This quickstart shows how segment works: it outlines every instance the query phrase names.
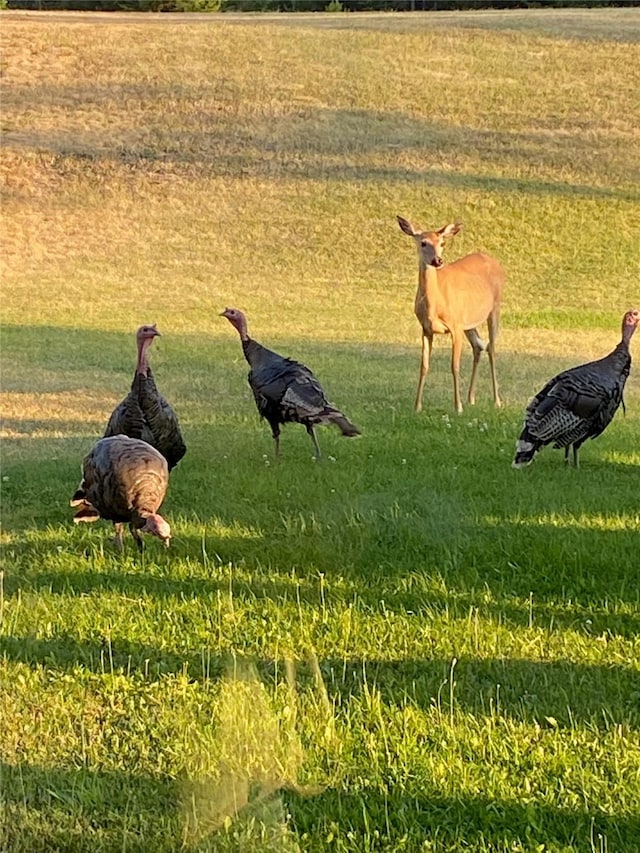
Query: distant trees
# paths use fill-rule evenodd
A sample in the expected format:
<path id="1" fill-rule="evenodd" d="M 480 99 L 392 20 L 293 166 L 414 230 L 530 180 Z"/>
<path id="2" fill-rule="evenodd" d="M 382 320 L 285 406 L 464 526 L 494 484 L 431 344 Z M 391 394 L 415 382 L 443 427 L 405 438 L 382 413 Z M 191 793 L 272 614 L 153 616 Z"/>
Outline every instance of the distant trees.
<path id="1" fill-rule="evenodd" d="M 412 11 L 463 10 L 494 8 L 498 9 L 521 8 L 566 7 L 640 6 L 640 0 L 0 0 L 0 8 L 38 10 L 127 11 L 152 12 L 213 12 L 236 11 L 257 12 L 261 11 L 302 12 Z"/>

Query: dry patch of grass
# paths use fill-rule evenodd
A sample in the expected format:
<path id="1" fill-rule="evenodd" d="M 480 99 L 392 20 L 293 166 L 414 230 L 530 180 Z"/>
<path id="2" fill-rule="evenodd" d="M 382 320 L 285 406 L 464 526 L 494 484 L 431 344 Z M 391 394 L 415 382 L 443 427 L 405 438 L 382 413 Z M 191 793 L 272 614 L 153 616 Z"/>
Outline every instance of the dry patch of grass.
<path id="1" fill-rule="evenodd" d="M 11 15 L 6 19 L 3 152 L 6 319 L 16 323 L 38 311 L 39 322 L 69 322 L 126 328 L 147 312 L 174 328 L 210 330 L 209 311 L 235 300 L 281 329 L 284 310 L 302 335 L 312 330 L 327 338 L 411 340 L 416 336 L 404 302 L 416 276 L 412 259 L 394 224 L 396 212 L 433 223 L 462 218 L 466 228 L 451 253 L 483 247 L 500 256 L 510 275 L 505 300 L 505 329 L 511 313 L 531 312 L 553 292 L 555 306 L 565 312 L 576 306 L 606 314 L 608 323 L 632 300 L 636 286 L 633 219 L 638 186 L 638 122 L 629 71 L 640 64 L 636 46 L 611 42 L 560 41 L 546 36 L 433 29 L 428 16 L 412 33 L 396 33 L 393 15 L 381 31 L 284 27 L 274 20 L 243 19 L 242 26 L 217 17 L 207 26 L 152 27 L 135 22 L 70 26 Z M 366 293 L 375 322 L 364 325 L 350 321 Z M 405 55 L 430 57 L 407 76 Z M 324 298 L 323 312 L 308 312 L 319 288 Z M 605 279 L 616 281 L 614 307 Z"/>
<path id="2" fill-rule="evenodd" d="M 65 433 L 69 433 L 70 425 L 76 423 L 84 435 L 91 428 L 95 432 L 105 425 L 105 411 L 110 411 L 109 406 L 113 407 L 113 403 L 103 395 L 96 395 L 86 391 L 80 396 L 77 391 L 44 393 L 40 389 L 36 392 L 3 393 L 2 398 L 2 425 L 0 436 L 4 438 L 23 437 L 43 438 L 51 433 L 51 437 L 61 437 Z M 43 430 L 42 421 L 47 421 L 47 428 Z"/>

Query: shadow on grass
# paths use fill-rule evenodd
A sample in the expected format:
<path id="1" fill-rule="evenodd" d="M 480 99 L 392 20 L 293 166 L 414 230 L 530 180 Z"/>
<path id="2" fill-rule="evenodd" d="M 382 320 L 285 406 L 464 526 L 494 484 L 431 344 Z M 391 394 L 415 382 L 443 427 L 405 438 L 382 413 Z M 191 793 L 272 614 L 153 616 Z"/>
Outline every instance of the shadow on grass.
<path id="1" fill-rule="evenodd" d="M 48 326 L 1 325 L 3 362 L 2 391 L 16 396 L 16 406 L 20 395 L 72 394 L 76 410 L 81 414 L 84 397 L 94 419 L 68 418 L 70 426 L 77 428 L 85 424 L 94 434 L 101 425 L 94 418 L 102 404 L 106 420 L 114 407 L 128 393 L 136 362 L 135 328 L 128 333 Z M 246 380 L 248 370 L 237 341 L 222 325 L 219 334 L 178 335 L 163 327 L 164 336 L 155 342 L 149 356 L 161 392 L 166 392 L 183 419 L 197 426 L 222 412 L 231 413 L 234 406 L 257 420 L 257 414 Z M 418 322 L 414 345 L 364 343 L 287 338 L 270 335 L 263 342 L 284 355 L 302 361 L 314 371 L 331 398 L 336 397 L 346 409 L 355 400 L 377 412 L 377 404 L 393 405 L 398 412 L 412 413 L 420 360 Z M 502 348 L 499 341 L 497 370 L 505 403 L 524 407 L 530 398 L 551 376 L 580 362 L 577 357 L 545 356 Z M 454 418 L 450 364 L 451 344 L 447 336 L 436 336 L 425 394 L 425 411 L 421 421 L 433 409 Z M 478 406 L 466 406 L 463 418 L 492 409 L 488 357 L 482 356 L 479 373 Z M 465 346 L 462 358 L 462 382 L 465 389 L 470 377 L 472 360 L 470 347 Z M 34 429 L 55 428 L 59 421 L 35 417 L 23 419 Z M 596 319 L 611 326 L 611 347 L 615 344 L 619 316 L 612 314 Z M 553 327 L 560 321 L 554 312 L 536 320 Z M 8 414 L 10 428 L 20 431 L 22 418 Z M 413 283 L 402 292 L 408 307 L 413 299 Z M 596 317 L 582 312 L 589 324 L 583 334 L 588 338 Z M 528 325 L 532 319 L 526 314 L 517 321 Z M 570 325 L 573 318 L 567 317 L 563 327 Z M 626 392 L 633 395 L 633 382 Z"/>
<path id="2" fill-rule="evenodd" d="M 90 388 L 93 400 L 98 393 L 106 398 L 114 395 L 114 406 L 128 393 L 136 362 L 135 326 L 126 332 L 82 328 L 47 326 L 1 325 L 0 329 L 3 357 L 3 391 L 19 393 L 53 393 L 67 391 L 78 391 Z M 191 391 L 191 369 L 202 362 L 215 361 L 221 353 L 238 355 L 237 341 L 201 335 L 197 337 L 174 333 L 160 326 L 165 335 L 154 342 L 149 358 L 161 390 L 164 383 L 174 381 L 177 374 L 182 383 L 182 391 L 188 395 Z M 152 317 L 140 316 L 139 322 L 152 321 Z"/>
<path id="3" fill-rule="evenodd" d="M 631 667 L 616 667 L 573 663 L 569 661 L 549 662 L 510 658 L 503 659 L 462 657 L 459 661 L 431 659 L 392 661 L 324 661 L 319 664 L 330 694 L 345 702 L 349 697 L 377 691 L 384 702 L 390 705 L 406 703 L 423 707 L 439 707 L 445 713 L 453 709 L 479 717 L 494 714 L 519 721 L 536 722 L 544 727 L 572 728 L 585 724 L 605 730 L 617 722 L 636 727 L 640 721 L 637 675 Z"/>
<path id="4" fill-rule="evenodd" d="M 149 843 L 156 850 L 168 851 L 173 849 L 167 828 L 171 827 L 173 837 L 179 833 L 180 790 L 176 781 L 164 777 L 76 768 L 46 767 L 23 763 L 18 764 L 0 763 L 1 798 L 4 815 L 0 825 L 0 840 L 4 851 L 20 850 L 32 853 L 69 850 L 85 851 L 126 849 L 136 851 L 150 850 Z"/>
<path id="5" fill-rule="evenodd" d="M 632 636 L 640 627 L 637 605 L 637 523 L 633 523 L 637 466 L 614 465 L 593 458 L 578 472 L 565 470 L 560 460 L 547 459 L 530 472 L 512 472 L 503 459 L 491 461 L 495 450 L 486 439 L 475 460 L 480 469 L 495 467 L 490 491 L 481 479 L 461 486 L 447 461 L 423 462 L 422 472 L 434 485 L 419 485 L 398 461 L 397 470 L 381 471 L 385 462 L 376 453 L 367 472 L 358 449 L 340 471 L 335 466 L 313 467 L 305 459 L 289 459 L 278 473 L 259 465 L 231 484 L 222 465 L 203 471 L 201 459 L 186 457 L 174 474 L 166 506 L 168 519 L 191 503 L 198 508 L 209 505 L 209 515 L 173 525 L 175 537 L 169 552 L 161 552 L 153 539 L 147 544 L 146 559 L 159 564 L 154 575 L 120 566 L 105 571 L 99 562 L 112 554 L 108 524 L 73 531 L 68 499 L 78 483 L 77 462 L 15 463 L 3 497 L 10 543 L 4 546 L 7 574 L 4 591 L 49 589 L 64 596 L 109 591 L 160 598 L 187 596 L 209 597 L 230 587 L 239 599 L 301 600 L 317 607 L 319 597 L 318 577 L 325 576 L 328 607 L 364 606 L 373 609 L 429 615 L 448 612 L 463 618 L 475 607 L 481 615 L 519 625 L 582 627 L 588 618 L 594 634 L 608 633 Z M 73 560 L 74 549 L 81 564 L 46 567 L 43 562 L 56 553 Z M 68 533 L 51 528 L 39 538 L 37 528 L 53 523 L 67 523 Z M 412 445 L 398 446 L 397 453 L 411 457 Z M 627 613 L 620 611 L 615 602 L 627 602 Z M 137 560 L 129 540 L 128 554 Z M 181 566 L 188 560 L 188 575 Z"/>
<path id="6" fill-rule="evenodd" d="M 430 839 L 438 843 L 482 844 L 494 850 L 508 850 L 515 846 L 566 845 L 568 849 L 592 849 L 591 842 L 606 838 L 608 850 L 635 851 L 640 833 L 640 818 L 636 815 L 608 815 L 593 809 L 569 809 L 531 801 L 526 803 L 465 794 L 446 796 L 427 789 L 414 794 L 391 785 L 384 793 L 372 788 L 357 794 L 331 789 L 309 797 L 285 790 L 276 795 L 283 798 L 294 838 L 305 839 L 305 850 L 323 850 L 330 833 L 350 850 L 395 849 L 395 843 L 407 849 L 417 849 Z M 236 849 L 224 831 L 193 844 L 180 844 L 181 831 L 180 798 L 184 795 L 176 781 L 127 773 L 3 763 L 0 768 L 5 819 L 2 830 L 4 848 L 35 851 L 116 849 L 169 851 L 181 848 L 201 851 L 221 849 Z"/>
<path id="7" fill-rule="evenodd" d="M 2 589 L 6 598 L 41 591 L 66 598 L 115 594 L 135 600 L 181 602 L 191 599 L 210 602 L 213 608 L 220 595 L 253 607 L 268 601 L 280 605 L 295 602 L 312 611 L 323 602 L 330 611 L 342 612 L 353 606 L 367 613 L 430 621 L 443 617 L 453 620 L 486 620 L 516 629 L 532 628 L 550 632 L 569 629 L 582 636 L 634 638 L 640 631 L 640 612 L 634 606 L 622 611 L 611 602 L 617 598 L 635 605 L 633 562 L 626 571 L 588 572 L 581 584 L 570 569 L 549 572 L 534 565 L 525 568 L 514 562 L 502 572 L 490 570 L 494 547 L 487 533 L 488 567 L 483 570 L 478 558 L 473 569 L 466 568 L 464 554 L 458 559 L 458 571 L 447 571 L 445 587 L 437 556 L 432 566 L 398 565 L 385 570 L 367 569 L 366 554 L 362 565 L 340 566 L 339 583 L 333 583 L 336 563 L 324 562 L 316 549 L 309 552 L 313 568 L 283 566 L 280 549 L 260 534 L 248 549 L 247 538 L 225 538 L 223 548 L 206 539 L 206 548 L 218 551 L 211 563 L 193 562 L 194 553 L 202 560 L 202 540 L 183 536 L 172 542 L 173 556 L 151 541 L 142 559 L 127 536 L 127 563 L 122 562 L 112 546 L 110 526 L 102 538 L 97 530 L 84 536 L 85 548 L 79 553 L 86 568 L 43 569 L 37 562 L 42 545 L 33 550 L 27 545 L 4 546 L 6 570 Z M 46 540 L 46 550 L 60 554 L 70 552 L 69 538 L 54 535 Z M 187 572 L 171 575 L 171 565 L 177 551 L 191 561 Z M 27 555 L 28 568 L 13 569 L 8 560 L 7 551 Z M 632 529 L 622 539 L 622 551 L 630 555 L 637 535 Z M 153 573 L 144 570 L 143 559 L 159 562 Z M 318 547 L 331 549 L 332 543 L 320 536 Z M 600 549 L 602 533 L 595 533 L 591 541 Z M 113 570 L 104 569 L 104 559 L 113 561 Z M 526 555 L 531 544 L 526 541 L 520 543 Z M 562 598 L 570 588 L 572 597 L 565 603 Z M 129 558 L 139 565 L 131 571 Z M 269 570 L 269 562 L 282 565 Z M 538 535 L 547 542 L 544 529 Z M 239 571 L 233 561 L 243 563 Z M 368 548 L 377 549 L 373 539 Z M 574 552 L 580 559 L 582 548 Z"/>
<path id="8" fill-rule="evenodd" d="M 350 699 L 377 691 L 385 704 L 402 706 L 406 703 L 426 708 L 436 706 L 447 712 L 452 708 L 477 716 L 496 714 L 519 721 L 535 721 L 543 726 L 569 728 L 585 724 L 606 730 L 614 724 L 640 725 L 637 674 L 632 667 L 591 664 L 575 664 L 570 661 L 548 662 L 507 658 L 503 659 L 463 657 L 452 666 L 452 660 L 429 656 L 428 648 L 423 658 L 414 660 L 321 660 L 318 665 L 328 692 L 339 705 L 348 705 Z M 119 637 L 79 640 L 69 634 L 49 639 L 21 636 L 0 636 L 0 657 L 32 666 L 69 672 L 78 667 L 100 674 L 119 673 L 134 674 L 155 680 L 166 674 L 182 674 L 199 681 L 218 680 L 233 668 L 231 654 L 214 654 L 205 645 L 197 652 L 143 644 Z M 284 669 L 283 662 L 237 658 L 251 661 L 264 681 L 273 682 Z M 296 677 L 301 685 L 314 686 L 315 669 L 303 661 L 296 664 Z"/>
<path id="9" fill-rule="evenodd" d="M 284 795 L 297 835 L 307 833 L 312 840 L 308 850 L 323 850 L 322 842 L 330 832 L 350 837 L 350 850 L 399 849 L 422 850 L 425 840 L 432 839 L 438 850 L 456 842 L 456 849 L 470 848 L 487 850 L 545 849 L 563 845 L 562 849 L 592 850 L 600 835 L 606 837 L 610 850 L 637 851 L 640 834 L 640 817 L 609 815 L 595 811 L 567 809 L 532 802 L 506 801 L 465 794 L 449 797 L 433 792 L 412 795 L 392 788 L 387 795 L 370 789 L 358 794 L 329 790 L 311 800 L 304 799 L 291 792 Z"/>
<path id="10" fill-rule="evenodd" d="M 228 127 L 219 123 L 217 108 L 213 108 L 206 135 L 198 128 L 173 129 L 170 139 L 159 129 L 157 151 L 149 141 L 140 142 L 137 127 L 123 128 L 130 142 L 122 144 L 123 127 L 118 127 L 119 139 L 105 139 L 107 132 L 52 130 L 22 134 L 7 133 L 5 143 L 15 149 L 49 151 L 57 155 L 60 163 L 78 161 L 86 172 L 105 161 L 143 170 L 162 164 L 174 169 L 187 169 L 201 176 L 249 175 L 273 180 L 276 175 L 290 179 L 360 182 L 411 182 L 451 188 L 534 195 L 597 198 L 637 201 L 640 193 L 632 187 L 640 181 L 635 162 L 611 159 L 607 164 L 612 183 L 617 179 L 626 186 L 601 186 L 546 179 L 504 176 L 507 160 L 519 163 L 524 159 L 557 174 L 583 160 L 591 160 L 599 141 L 581 127 L 567 128 L 564 121 L 536 132 L 499 131 L 455 126 L 401 113 L 366 110 L 313 108 L 306 105 L 302 114 L 270 116 L 263 120 L 254 115 L 244 121 L 241 115 L 230 138 Z M 157 89 L 125 84 L 106 87 L 66 86 L 43 94 L 47 107 L 58 98 L 67 103 L 104 104 L 107 111 L 115 100 L 144 103 L 158 97 Z M 391 158 L 401 151 L 419 154 L 421 162 L 435 162 L 454 147 L 459 158 L 480 159 L 488 172 L 476 172 L 470 167 L 455 170 L 366 163 L 353 165 L 353 157 L 384 156 Z M 39 96 L 31 87 L 13 87 L 7 94 L 15 104 L 36 102 Z M 609 156 L 610 144 L 602 142 L 602 157 Z M 207 110 L 200 105 L 199 113 L 204 116 Z M 560 130 L 564 133 L 549 134 L 549 130 Z M 618 151 L 616 156 L 623 159 L 627 155 Z"/>
<path id="11" fill-rule="evenodd" d="M 630 636 L 640 628 L 637 606 L 637 466 L 605 461 L 623 435 L 630 449 L 636 424 L 618 417 L 602 437 L 582 448 L 582 470 L 565 469 L 560 451 L 545 450 L 531 469 L 515 473 L 509 466 L 523 409 L 495 411 L 483 403 L 458 418 L 451 414 L 447 351 L 436 353 L 429 391 L 432 408 L 419 417 L 410 411 L 417 351 L 409 359 L 407 348 L 300 342 L 305 361 L 320 364 L 323 381 L 363 431 L 363 438 L 352 442 L 324 429 L 319 438 L 327 458 L 321 466 L 311 462 L 311 443 L 301 427 L 288 425 L 282 435 L 283 461 L 275 466 L 269 428 L 260 423 L 246 383 L 244 364 L 229 366 L 221 354 L 238 353 L 237 341 L 196 340 L 198 376 L 207 377 L 208 396 L 187 387 L 179 407 L 189 451 L 172 476 L 165 508 L 177 534 L 168 555 L 159 557 L 152 541 L 148 558 L 161 561 L 160 577 L 117 570 L 103 572 L 81 555 L 97 551 L 104 536 L 98 529 L 65 535 L 46 525 L 72 525 L 68 499 L 77 486 L 79 464 L 97 424 L 73 421 L 88 437 L 18 439 L 11 444 L 19 451 L 3 454 L 3 511 L 12 571 L 5 581 L 6 592 L 48 588 L 66 595 L 112 589 L 127 595 L 210 597 L 221 588 L 211 578 L 225 563 L 240 567 L 250 580 L 231 579 L 235 596 L 280 601 L 295 594 L 316 607 L 318 574 L 325 574 L 328 606 L 344 607 L 355 601 L 379 612 L 382 608 L 425 615 L 448 611 L 462 618 L 474 607 L 483 615 L 520 624 L 570 627 L 592 618 L 590 630 Z M 95 384 L 96 351 L 121 352 L 113 370 L 124 395 L 133 369 L 133 336 L 84 330 L 76 332 L 71 345 L 79 352 L 95 354 L 66 380 L 81 397 L 83 385 Z M 44 327 L 32 352 L 31 367 L 63 375 L 68 356 L 69 330 Z M 76 549 L 80 564 L 52 569 L 42 564 L 45 556 Z M 567 365 L 567 360 L 529 357 L 542 377 Z M 506 386 L 524 356 L 505 352 L 500 357 Z M 192 342 L 186 335 L 174 343 L 178 364 L 187 363 Z M 191 560 L 196 577 L 178 577 L 173 561 Z M 162 369 L 162 391 L 177 379 L 173 361 Z M 30 429 L 53 429 L 59 421 L 27 420 Z M 628 614 L 612 612 L 611 601 L 628 604 Z M 14 329 L 13 347 L 17 349 L 21 329 Z M 17 415 L 10 420 L 19 432 L 22 421 Z M 291 585 L 292 571 L 301 582 Z"/>

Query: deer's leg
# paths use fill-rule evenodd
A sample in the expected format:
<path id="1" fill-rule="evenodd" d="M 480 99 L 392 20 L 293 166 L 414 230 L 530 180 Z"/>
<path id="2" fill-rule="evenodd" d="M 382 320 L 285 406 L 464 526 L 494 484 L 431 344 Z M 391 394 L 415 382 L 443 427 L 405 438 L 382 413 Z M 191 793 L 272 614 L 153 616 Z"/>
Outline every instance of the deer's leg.
<path id="1" fill-rule="evenodd" d="M 468 393 L 468 401 L 471 405 L 475 404 L 475 389 L 479 362 L 482 352 L 486 349 L 486 345 L 482 340 L 476 329 L 465 330 L 465 334 L 471 345 L 473 352 L 473 364 L 471 378 Z"/>
<path id="2" fill-rule="evenodd" d="M 497 408 L 502 405 L 499 395 L 498 385 L 495 364 L 495 346 L 498 334 L 499 326 L 499 308 L 494 308 L 488 319 L 489 340 L 488 349 L 487 347 L 493 388 L 494 403 Z"/>
<path id="3" fill-rule="evenodd" d="M 433 339 L 433 335 L 428 333 L 423 330 L 420 373 L 418 387 L 414 407 L 416 412 L 422 411 L 422 402 L 425 380 L 429 370 Z"/>
<path id="4" fill-rule="evenodd" d="M 458 413 L 462 413 L 463 409 L 460 392 L 460 363 L 462 347 L 462 339 L 463 335 L 462 330 L 458 329 L 451 330 L 452 342 L 452 354 L 451 369 L 453 377 L 454 391 L 454 400 L 455 408 Z"/>

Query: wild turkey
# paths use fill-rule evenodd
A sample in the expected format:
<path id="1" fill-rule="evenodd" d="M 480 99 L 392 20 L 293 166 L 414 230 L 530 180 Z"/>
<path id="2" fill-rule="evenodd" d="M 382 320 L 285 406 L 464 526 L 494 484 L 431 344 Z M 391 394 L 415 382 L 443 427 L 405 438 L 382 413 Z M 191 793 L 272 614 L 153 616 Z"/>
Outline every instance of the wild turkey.
<path id="1" fill-rule="evenodd" d="M 259 344 L 248 336 L 246 318 L 238 309 L 228 308 L 220 316 L 226 317 L 239 333 L 245 357 L 251 368 L 248 379 L 260 415 L 268 421 L 275 443 L 275 455 L 279 455 L 280 423 L 295 422 L 304 425 L 313 442 L 317 460 L 322 456 L 314 429 L 317 424 L 336 424 L 345 436 L 352 437 L 360 435 L 360 431 L 346 417 L 342 412 L 328 402 L 321 386 L 309 368 L 299 362 L 283 357 Z"/>
<path id="2" fill-rule="evenodd" d="M 166 459 L 170 471 L 182 458 L 187 451 L 181 432 L 177 416 L 171 406 L 159 392 L 147 360 L 147 350 L 155 337 L 161 335 L 155 325 L 144 325 L 139 328 L 136 335 L 138 351 L 138 358 L 133 381 L 129 393 L 114 410 L 107 425 L 104 436 L 124 435 L 144 440 L 161 452 Z"/>
<path id="3" fill-rule="evenodd" d="M 565 462 L 568 462 L 569 446 L 573 446 L 574 465 L 578 467 L 578 452 L 581 445 L 589 438 L 594 438 L 601 434 L 611 421 L 621 403 L 624 409 L 623 393 L 626 380 L 630 372 L 631 360 L 629 345 L 632 336 L 640 321 L 640 312 L 636 309 L 625 313 L 622 323 L 622 340 L 611 353 L 603 358 L 565 371 L 551 379 L 527 406 L 523 428 L 516 445 L 516 452 L 512 467 L 521 468 L 531 463 L 536 453 L 544 446 L 552 443 L 555 448 L 565 447 Z"/>
<path id="4" fill-rule="evenodd" d="M 167 461 L 161 453 L 144 441 L 123 435 L 101 438 L 83 460 L 83 478 L 69 505 L 79 508 L 74 518 L 75 523 L 96 521 L 100 518 L 113 521 L 116 533 L 115 543 L 119 550 L 123 550 L 123 524 L 127 522 L 140 550 L 143 546 L 141 532 L 158 536 L 168 548 L 170 540 L 170 526 L 158 512 L 166 493 L 169 477 Z"/>

